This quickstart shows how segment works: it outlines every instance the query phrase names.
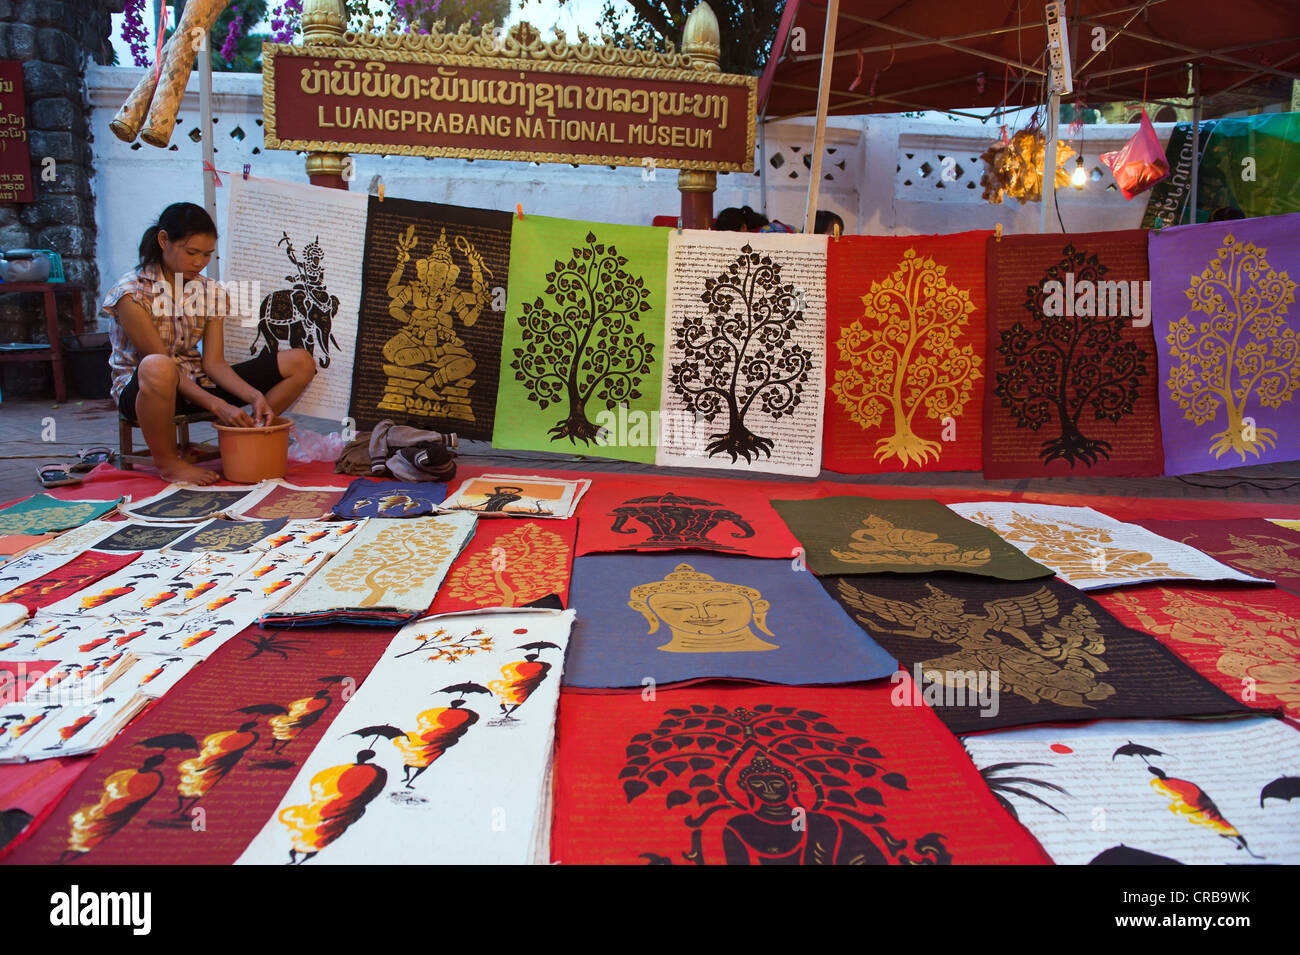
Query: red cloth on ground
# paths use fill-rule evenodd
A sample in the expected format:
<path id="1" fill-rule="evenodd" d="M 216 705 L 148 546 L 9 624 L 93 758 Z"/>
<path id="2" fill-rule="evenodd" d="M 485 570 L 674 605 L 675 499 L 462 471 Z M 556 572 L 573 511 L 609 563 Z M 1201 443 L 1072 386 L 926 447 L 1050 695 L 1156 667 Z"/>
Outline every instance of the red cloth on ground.
<path id="1" fill-rule="evenodd" d="M 979 488 L 919 487 L 826 481 L 790 481 L 684 477 L 670 473 L 634 475 L 612 472 L 547 469 L 545 476 L 566 479 L 591 478 L 594 484 L 578 505 L 578 517 L 585 522 L 598 513 L 590 502 L 601 498 L 595 492 L 612 481 L 633 483 L 650 495 L 668 489 L 691 496 L 697 488 L 726 495 L 751 493 L 765 500 L 785 498 L 791 499 L 856 494 L 885 498 L 930 498 L 944 503 L 991 500 L 1028 501 L 1065 505 L 1090 506 L 1121 520 L 1132 520 L 1144 517 L 1173 520 L 1203 518 L 1211 501 L 1217 518 L 1254 517 L 1300 519 L 1300 505 L 1281 502 L 1228 502 L 1210 498 L 1135 498 L 1080 494 L 1029 493 Z M 48 494 L 65 499 L 107 499 L 129 492 L 138 500 L 161 491 L 166 483 L 145 473 L 120 471 L 100 464 L 81 487 L 55 489 Z M 346 487 L 353 478 L 332 473 L 332 463 L 293 464 L 285 478 L 294 484 Z M 471 477 L 487 472 L 504 472 L 500 464 L 473 465 L 460 464 L 457 477 Z M 577 553 L 582 555 L 586 533 L 580 528 Z M 535 473 L 535 469 L 524 468 L 519 473 Z M 788 551 L 770 556 L 789 556 Z"/>
<path id="2" fill-rule="evenodd" d="M 1046 864 L 1049 860 L 1029 834 L 1000 807 L 960 745 L 927 707 L 894 706 L 893 696 L 911 700 L 911 683 L 905 676 L 897 686 L 887 682 L 833 688 L 739 687 L 713 683 L 660 692 L 650 701 L 638 693 L 596 695 L 563 690 L 559 713 L 552 859 L 569 864 L 749 864 L 791 861 L 797 864 L 883 863 Z"/>
<path id="3" fill-rule="evenodd" d="M 89 766 L 93 756 L 80 756 L 38 760 L 34 762 L 0 766 L 0 811 L 18 809 L 37 817 L 60 797 Z"/>

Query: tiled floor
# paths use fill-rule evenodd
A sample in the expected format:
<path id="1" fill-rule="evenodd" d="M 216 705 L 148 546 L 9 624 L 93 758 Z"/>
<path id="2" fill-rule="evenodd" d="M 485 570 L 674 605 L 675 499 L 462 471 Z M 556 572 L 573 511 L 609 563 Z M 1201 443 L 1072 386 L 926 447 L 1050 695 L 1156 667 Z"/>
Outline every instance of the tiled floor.
<path id="1" fill-rule="evenodd" d="M 990 481 L 973 472 L 846 476 L 823 471 L 823 478 L 843 482 L 924 487 L 983 488 L 1022 492 L 1216 500 L 1300 502 L 1300 461 L 1176 477 L 1142 478 L 1052 478 Z M 118 423 L 115 405 L 107 400 L 73 400 L 59 404 L 41 400 L 19 400 L 0 403 L 0 491 L 0 500 L 9 500 L 40 490 L 35 470 L 43 462 L 76 460 L 78 450 L 97 444 L 117 448 Z M 485 442 L 461 442 L 461 456 L 465 463 L 529 469 L 571 468 L 605 472 L 654 473 L 655 467 L 568 454 L 548 454 L 495 450 Z M 669 473 L 679 480 L 694 475 L 772 480 L 771 475 L 673 468 Z M 338 422 L 291 414 L 298 427 L 325 433 L 339 429 Z M 215 431 L 205 423 L 192 427 L 193 439 L 215 442 Z M 144 446 L 137 431 L 137 446 Z"/>

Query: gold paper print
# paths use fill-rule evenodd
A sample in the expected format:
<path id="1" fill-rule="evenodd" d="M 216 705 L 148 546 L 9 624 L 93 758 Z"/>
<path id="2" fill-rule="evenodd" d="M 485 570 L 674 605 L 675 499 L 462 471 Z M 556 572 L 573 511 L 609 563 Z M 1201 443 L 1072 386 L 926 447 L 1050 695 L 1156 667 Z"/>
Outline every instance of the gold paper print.
<path id="1" fill-rule="evenodd" d="M 551 594 L 558 594 L 565 590 L 569 574 L 569 549 L 562 535 L 541 529 L 533 524 L 525 524 L 497 538 L 492 548 L 469 557 L 449 575 L 446 585 L 451 596 L 481 606 L 515 607 Z"/>
<path id="2" fill-rule="evenodd" d="M 1008 522 L 1000 523 L 984 512 L 966 515 L 969 519 L 992 529 L 1006 540 L 1026 545 L 1025 554 L 1069 579 L 1079 580 L 1142 577 L 1194 577 L 1198 575 L 1175 569 L 1154 559 L 1150 553 L 1116 547 L 1110 530 L 1059 520 L 1054 522 L 1038 521 L 1016 512 Z"/>
<path id="3" fill-rule="evenodd" d="M 1229 541 L 1235 549 L 1222 551 L 1222 555 L 1234 563 L 1259 573 L 1266 574 L 1283 571 L 1300 574 L 1300 544 L 1283 539 L 1259 534 L 1253 534 L 1245 537 L 1229 533 Z"/>
<path id="4" fill-rule="evenodd" d="M 253 506 L 244 516 L 253 516 L 262 520 L 272 520 L 280 518 L 300 519 L 316 519 L 329 512 L 333 504 L 339 497 L 339 491 L 301 491 L 279 500 Z"/>
<path id="5" fill-rule="evenodd" d="M 696 571 L 690 564 L 681 563 L 663 579 L 634 587 L 630 593 L 629 607 L 641 613 L 647 620 L 650 634 L 656 633 L 662 623 L 671 628 L 672 640 L 656 649 L 667 652 L 746 652 L 774 650 L 780 648 L 754 635 L 751 624 L 769 636 L 774 636 L 766 625 L 766 613 L 770 606 L 757 589 L 717 580 L 708 574 Z"/>
<path id="6" fill-rule="evenodd" d="M 230 552 L 245 550 L 263 538 L 266 532 L 263 523 L 248 523 L 237 526 L 221 526 L 204 529 L 196 533 L 190 543 L 190 547 L 195 550 Z"/>
<path id="7" fill-rule="evenodd" d="M 1139 599 L 1122 591 L 1115 592 L 1107 598 L 1135 617 L 1143 630 L 1174 642 L 1219 647 L 1222 651 L 1216 663 L 1219 672 L 1245 684 L 1248 680 L 1256 693 L 1276 697 L 1292 717 L 1300 717 L 1300 620 L 1264 607 L 1213 597 L 1197 598 L 1183 591 L 1158 588 L 1164 603 L 1156 612 L 1176 619 L 1175 623 L 1157 620 Z"/>
<path id="8" fill-rule="evenodd" d="M 830 392 L 864 430 L 879 427 L 887 414 L 891 416 L 892 433 L 876 441 L 875 458 L 880 462 L 896 456 L 904 466 L 940 458 L 942 443 L 915 435 L 912 423 L 918 411 L 937 421 L 948 416 L 959 416 L 973 395 L 982 363 L 973 345 L 956 342 L 975 307 L 969 292 L 949 284 L 945 277 L 948 268 L 908 248 L 894 273 L 882 282 L 874 282 L 862 299 L 867 326 L 857 320 L 842 330 L 837 344 L 839 359 L 850 367 L 836 370 Z"/>
<path id="9" fill-rule="evenodd" d="M 960 647 L 957 651 L 921 662 L 919 666 L 928 677 L 948 682 L 949 674 L 964 674 L 969 671 L 997 671 L 1002 688 L 1032 703 L 1045 701 L 1065 706 L 1093 708 L 1091 704 L 1115 695 L 1113 685 L 1098 680 L 1096 674 L 1106 673 L 1104 632 L 1082 601 L 1064 617 L 1057 597 L 1045 586 L 1026 596 L 985 601 L 981 611 L 969 612 L 964 601 L 927 582 L 930 595 L 914 604 L 862 592 L 847 578 L 839 578 L 838 587 L 845 602 L 863 613 L 855 615 L 866 627 L 888 633 Z M 881 620 L 899 625 L 893 628 L 881 626 Z"/>
<path id="10" fill-rule="evenodd" d="M 185 535 L 189 529 L 182 525 L 173 527 L 123 526 L 121 530 L 116 531 L 96 545 L 96 549 L 107 548 L 113 550 L 151 550 L 161 548 Z"/>
<path id="11" fill-rule="evenodd" d="M 917 530 L 899 528 L 885 519 L 872 515 L 862 521 L 864 527 L 850 535 L 853 541 L 846 550 L 831 550 L 832 555 L 844 562 L 867 565 L 876 564 L 903 564 L 938 565 L 956 567 L 981 567 L 991 560 L 991 550 L 984 548 L 962 551 L 954 544 L 938 541 L 939 534 Z"/>
<path id="12" fill-rule="evenodd" d="M 1276 273 L 1265 259 L 1268 249 L 1242 242 L 1229 232 L 1214 258 L 1200 274 L 1191 276 L 1186 295 L 1191 302 L 1191 313 L 1200 312 L 1207 317 L 1201 322 L 1186 314 L 1171 324 L 1166 339 L 1174 360 L 1166 383 L 1171 398 L 1184 410 L 1184 417 L 1199 425 L 1220 421 L 1220 405 L 1226 412 L 1225 428 L 1212 435 L 1210 449 L 1218 459 L 1231 450 L 1243 461 L 1275 447 L 1276 430 L 1247 424 L 1252 397 L 1264 408 L 1275 409 L 1292 400 L 1300 384 L 1300 339 L 1284 318 L 1295 299 L 1296 284 L 1286 272 Z"/>
<path id="13" fill-rule="evenodd" d="M 456 320 L 471 328 L 489 303 L 488 286 L 483 274 L 492 277 L 477 249 L 463 235 L 455 235 L 454 244 L 470 268 L 470 291 L 455 285 L 462 271 L 454 260 L 444 227 L 425 258 L 416 259 L 416 276 L 405 278 L 406 265 L 420 241 L 413 224 L 396 241 L 397 266 L 388 281 L 389 313 L 403 328 L 383 345 L 387 388 L 377 407 L 381 412 L 443 417 L 473 422 L 475 418 L 469 395 L 475 381 L 471 376 L 477 363 L 456 332 Z"/>
<path id="14" fill-rule="evenodd" d="M 343 561 L 336 558 L 325 566 L 323 581 L 352 607 L 377 607 L 387 594 L 400 595 L 419 589 L 438 565 L 453 558 L 451 539 L 463 532 L 460 526 L 419 521 L 410 526 L 387 528 L 361 548 L 355 548 Z M 363 595 L 358 601 L 350 600 L 353 594 Z"/>
<path id="15" fill-rule="evenodd" d="M 78 503 L 59 506 L 42 505 L 19 513 L 0 514 L 0 535 L 27 534 L 33 525 L 64 527 L 75 527 L 94 517 L 97 508 L 103 505 L 95 503 Z"/>

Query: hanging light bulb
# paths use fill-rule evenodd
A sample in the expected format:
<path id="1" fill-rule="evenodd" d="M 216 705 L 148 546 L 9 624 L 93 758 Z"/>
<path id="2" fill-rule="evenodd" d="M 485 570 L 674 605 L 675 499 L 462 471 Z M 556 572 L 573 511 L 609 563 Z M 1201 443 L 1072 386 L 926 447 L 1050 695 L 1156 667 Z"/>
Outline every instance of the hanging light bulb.
<path id="1" fill-rule="evenodd" d="M 1082 154 L 1077 157 L 1076 166 L 1071 178 L 1072 185 L 1077 189 L 1081 189 L 1085 184 L 1087 180 L 1087 174 L 1084 165 L 1084 160 Z"/>

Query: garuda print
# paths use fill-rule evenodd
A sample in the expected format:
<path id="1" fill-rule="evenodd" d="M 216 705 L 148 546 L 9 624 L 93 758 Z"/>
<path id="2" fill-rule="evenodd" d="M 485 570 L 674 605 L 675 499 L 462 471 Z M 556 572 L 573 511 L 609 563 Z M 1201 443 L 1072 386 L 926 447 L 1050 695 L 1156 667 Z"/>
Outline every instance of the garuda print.
<path id="1" fill-rule="evenodd" d="M 859 621 L 870 629 L 960 647 L 956 651 L 920 662 L 921 670 L 943 679 L 960 678 L 969 671 L 997 671 L 1002 687 L 1032 703 L 1047 701 L 1065 706 L 1086 708 L 1115 694 L 1114 686 L 1098 680 L 1095 675 L 1106 672 L 1104 636 L 1098 623 L 1082 602 L 1065 615 L 1058 599 L 1046 586 L 1026 595 L 986 601 L 980 611 L 968 610 L 965 601 L 927 582 L 928 595 L 914 604 L 863 592 L 848 578 L 840 578 L 837 585 L 845 602 L 856 610 Z M 891 628 L 880 622 L 896 624 Z"/>

